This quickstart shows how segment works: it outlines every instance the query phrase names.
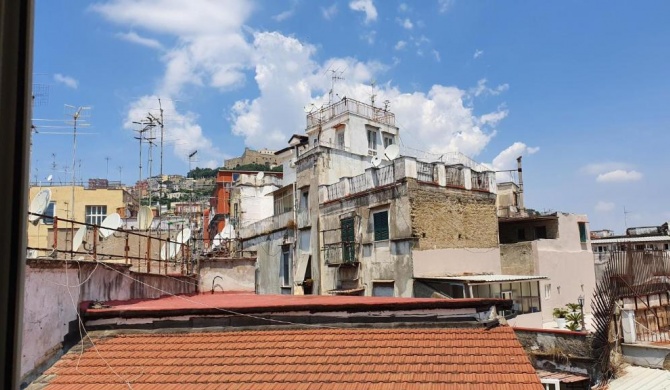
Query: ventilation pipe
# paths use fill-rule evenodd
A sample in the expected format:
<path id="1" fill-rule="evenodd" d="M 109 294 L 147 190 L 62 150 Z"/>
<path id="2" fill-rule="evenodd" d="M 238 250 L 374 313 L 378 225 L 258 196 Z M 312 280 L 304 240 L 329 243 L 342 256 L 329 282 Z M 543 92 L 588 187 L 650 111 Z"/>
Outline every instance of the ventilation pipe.
<path id="1" fill-rule="evenodd" d="M 525 211 L 524 202 L 524 194 L 523 196 L 524 190 L 523 185 L 522 162 L 522 156 L 519 156 L 517 159 L 518 184 L 519 188 L 518 193 L 518 203 L 517 208 L 518 206 L 519 212 L 523 212 Z"/>

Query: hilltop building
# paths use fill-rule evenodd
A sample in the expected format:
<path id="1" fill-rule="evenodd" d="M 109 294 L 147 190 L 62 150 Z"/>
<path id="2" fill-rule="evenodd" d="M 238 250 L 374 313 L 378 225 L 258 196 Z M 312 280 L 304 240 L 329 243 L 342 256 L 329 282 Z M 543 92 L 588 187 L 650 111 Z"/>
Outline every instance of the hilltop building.
<path id="1" fill-rule="evenodd" d="M 273 167 L 279 165 L 279 160 L 274 151 L 268 149 L 254 150 L 247 147 L 241 156 L 239 157 L 229 159 L 224 161 L 224 168 L 229 169 L 234 169 L 247 164 L 256 164 L 265 165 L 269 167 Z"/>

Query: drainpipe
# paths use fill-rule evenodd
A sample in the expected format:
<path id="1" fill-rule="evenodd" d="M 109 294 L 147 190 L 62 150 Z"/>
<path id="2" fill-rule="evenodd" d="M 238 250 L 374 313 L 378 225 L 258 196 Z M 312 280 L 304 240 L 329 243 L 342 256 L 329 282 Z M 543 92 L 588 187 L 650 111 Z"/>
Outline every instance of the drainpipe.
<path id="1" fill-rule="evenodd" d="M 523 193 L 524 193 L 523 185 L 522 162 L 522 156 L 517 157 L 518 186 L 519 185 L 518 199 L 518 203 L 517 207 L 518 207 L 520 213 L 523 213 L 525 211 L 524 202 L 524 197 Z"/>

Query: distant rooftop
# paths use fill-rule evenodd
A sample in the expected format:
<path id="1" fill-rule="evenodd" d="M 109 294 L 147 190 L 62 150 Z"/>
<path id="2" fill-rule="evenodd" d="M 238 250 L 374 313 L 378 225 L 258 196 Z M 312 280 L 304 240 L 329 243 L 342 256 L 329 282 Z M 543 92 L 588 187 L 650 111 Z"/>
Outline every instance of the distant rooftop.
<path id="1" fill-rule="evenodd" d="M 348 113 L 359 116 L 378 123 L 395 126 L 395 115 L 391 112 L 385 109 L 360 102 L 356 100 L 345 97 L 340 101 L 316 110 L 307 115 L 307 127 L 308 129 L 318 125 L 318 124 L 327 122 L 337 117 Z"/>

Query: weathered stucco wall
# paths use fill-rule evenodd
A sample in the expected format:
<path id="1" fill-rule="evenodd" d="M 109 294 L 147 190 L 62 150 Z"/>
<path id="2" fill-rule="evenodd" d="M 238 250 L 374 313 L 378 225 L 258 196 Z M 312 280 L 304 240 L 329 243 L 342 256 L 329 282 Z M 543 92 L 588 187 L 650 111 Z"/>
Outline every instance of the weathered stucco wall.
<path id="1" fill-rule="evenodd" d="M 255 258 L 235 258 L 231 259 L 210 259 L 200 260 L 199 279 L 200 291 L 204 293 L 214 291 L 246 291 L 251 292 L 255 291 Z"/>
<path id="2" fill-rule="evenodd" d="M 498 224 L 495 203 L 496 198 L 494 194 L 482 192 L 439 187 L 418 183 L 414 180 L 408 178 L 409 196 L 412 210 L 411 219 L 413 235 L 418 238 L 415 250 L 451 248 L 493 248 L 498 246 Z"/>
<path id="3" fill-rule="evenodd" d="M 453 249 L 413 250 L 412 254 L 413 258 L 413 267 L 414 277 L 422 278 L 461 275 L 465 273 L 486 273 L 501 274 L 500 261 L 500 250 L 496 246 L 495 248 L 479 249 L 457 248 Z"/>
<path id="4" fill-rule="evenodd" d="M 547 370 L 557 370 L 582 374 L 593 374 L 594 363 L 592 359 L 591 345 L 592 339 L 586 333 L 566 331 L 553 331 L 515 328 L 515 333 L 519 341 L 528 355 L 531 357 L 531 361 L 536 368 Z"/>
<path id="5" fill-rule="evenodd" d="M 29 376 L 40 369 L 40 365 L 60 356 L 69 341 L 76 341 L 79 337 L 77 315 L 79 302 L 98 300 L 102 301 L 157 298 L 164 295 L 196 292 L 197 284 L 190 278 L 171 276 L 140 274 L 132 272 L 124 265 L 109 265 L 112 269 L 100 264 L 85 262 L 54 260 L 35 260 L 28 263 L 26 270 L 24 301 L 24 321 L 21 364 L 21 376 Z"/>
<path id="6" fill-rule="evenodd" d="M 538 260 L 538 254 L 536 244 L 534 241 L 511 244 L 500 244 L 500 250 L 501 270 L 502 274 L 511 275 L 535 275 L 539 267 Z"/>

